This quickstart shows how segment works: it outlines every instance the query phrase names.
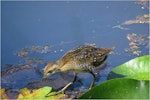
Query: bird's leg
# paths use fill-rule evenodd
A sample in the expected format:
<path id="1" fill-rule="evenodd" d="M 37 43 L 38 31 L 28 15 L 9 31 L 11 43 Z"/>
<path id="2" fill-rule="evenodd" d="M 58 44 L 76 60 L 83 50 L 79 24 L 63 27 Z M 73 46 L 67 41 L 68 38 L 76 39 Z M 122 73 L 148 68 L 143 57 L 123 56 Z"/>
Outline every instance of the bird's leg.
<path id="1" fill-rule="evenodd" d="M 60 93 L 64 94 L 65 90 L 72 84 L 74 83 L 71 82 L 69 83 L 63 88 L 57 92 L 56 92 L 52 94 L 49 94 L 49 93 L 45 96 L 47 97 L 60 94 Z"/>
<path id="2" fill-rule="evenodd" d="M 66 85 L 66 86 L 59 91 L 57 92 L 59 93 L 63 93 L 64 95 L 65 90 L 76 81 L 77 77 L 77 73 L 74 72 L 74 80 Z"/>
<path id="3" fill-rule="evenodd" d="M 73 83 L 76 81 L 77 77 L 77 73 L 75 71 L 74 74 L 74 78 Z"/>
<path id="4" fill-rule="evenodd" d="M 57 92 L 53 94 L 49 95 L 45 95 L 47 96 L 50 96 L 60 94 L 60 93 L 64 94 L 65 90 L 76 81 L 77 77 L 77 73 L 74 72 L 74 80 L 71 82 L 70 82 L 63 88 Z"/>
<path id="5" fill-rule="evenodd" d="M 64 93 L 66 89 L 76 81 L 77 77 L 77 73 L 74 72 L 74 80 L 66 85 L 66 86 L 59 91 L 57 92 L 60 93 Z"/>
<path id="6" fill-rule="evenodd" d="M 93 76 L 93 80 L 89 88 L 89 90 L 93 88 L 91 87 L 93 87 L 96 80 L 96 76 L 95 75 L 92 71 L 90 72 Z"/>
<path id="7" fill-rule="evenodd" d="M 65 90 L 71 85 L 73 84 L 73 82 L 69 82 L 66 86 L 57 92 L 57 94 L 61 94 L 60 93 L 64 94 Z"/>

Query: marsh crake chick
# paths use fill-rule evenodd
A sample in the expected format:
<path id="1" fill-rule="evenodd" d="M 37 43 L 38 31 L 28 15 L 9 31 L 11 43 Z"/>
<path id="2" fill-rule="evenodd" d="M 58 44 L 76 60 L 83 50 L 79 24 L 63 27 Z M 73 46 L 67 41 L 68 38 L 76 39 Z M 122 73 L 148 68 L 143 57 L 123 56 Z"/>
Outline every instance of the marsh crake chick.
<path id="1" fill-rule="evenodd" d="M 75 72 L 75 74 L 74 81 L 66 85 L 60 92 L 64 92 L 66 88 L 70 86 L 76 79 L 76 73 L 83 72 L 87 72 L 92 74 L 94 78 L 89 89 L 91 89 L 94 85 L 94 83 L 96 79 L 95 73 L 94 75 L 93 70 L 94 68 L 99 66 L 106 60 L 107 56 L 114 48 L 103 48 L 97 47 L 94 45 L 81 45 L 69 51 L 61 58 L 55 62 L 52 62 L 48 63 L 44 69 L 44 78 L 48 77 L 47 76 L 57 72 Z"/>

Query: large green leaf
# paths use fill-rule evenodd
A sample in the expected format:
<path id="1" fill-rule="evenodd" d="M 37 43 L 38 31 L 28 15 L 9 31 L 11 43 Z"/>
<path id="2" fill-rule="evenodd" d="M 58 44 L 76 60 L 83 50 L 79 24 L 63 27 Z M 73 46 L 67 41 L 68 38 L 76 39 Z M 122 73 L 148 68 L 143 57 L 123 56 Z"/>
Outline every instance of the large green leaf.
<path id="1" fill-rule="evenodd" d="M 149 71 L 150 67 L 150 60 L 149 62 L 150 58 L 150 55 L 148 55 L 144 56 L 138 57 L 127 62 L 113 69 L 112 72 L 113 72 L 117 74 L 124 75 L 126 77 L 135 79 L 140 80 L 150 80 L 150 74 L 149 76 L 150 70 Z"/>
<path id="2" fill-rule="evenodd" d="M 148 99 L 149 97 L 149 81 L 136 80 L 132 79 L 124 78 L 117 78 L 115 79 L 114 79 L 106 81 L 99 85 L 95 87 L 91 90 L 87 92 L 80 97 L 80 99 Z"/>

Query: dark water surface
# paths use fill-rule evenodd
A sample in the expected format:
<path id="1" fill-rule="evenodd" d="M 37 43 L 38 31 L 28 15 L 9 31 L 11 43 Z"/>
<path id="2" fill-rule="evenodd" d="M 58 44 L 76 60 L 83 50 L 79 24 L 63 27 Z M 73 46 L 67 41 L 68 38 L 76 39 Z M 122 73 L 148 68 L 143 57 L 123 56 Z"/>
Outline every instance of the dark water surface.
<path id="1" fill-rule="evenodd" d="M 43 70 L 42 70 L 48 61 L 53 61 L 57 60 L 69 50 L 79 45 L 86 44 L 95 44 L 101 47 L 111 47 L 115 46 L 114 53 L 111 54 L 106 61 L 108 65 L 101 73 L 101 77 L 97 80 L 96 85 L 106 80 L 107 76 L 111 69 L 125 62 L 138 56 L 138 55 L 125 51 L 129 46 L 129 42 L 130 42 L 127 38 L 127 34 L 136 33 L 134 34 L 148 36 L 149 30 L 148 24 L 136 24 L 124 25 L 125 29 L 115 28 L 113 26 L 119 25 L 128 20 L 136 19 L 137 16 L 149 13 L 147 8 L 141 10 L 141 6 L 134 1 L 128 1 L 124 2 L 118 1 L 114 2 L 110 1 L 104 2 L 100 1 L 94 2 L 80 2 L 82 1 L 74 2 L 65 2 L 35 1 L 22 2 L 16 1 L 12 2 L 1 2 L 2 10 L 1 14 L 2 22 L 2 43 L 1 70 L 3 71 L 17 67 L 25 67 L 21 69 L 23 70 L 17 69 L 8 71 L 2 74 L 2 88 L 21 88 L 25 87 L 29 83 L 33 82 L 40 81 L 43 73 Z M 79 87 L 87 88 L 90 84 L 92 77 L 88 74 L 80 74 L 78 78 L 82 81 L 83 85 Z M 148 44 L 142 46 L 139 50 L 141 51 L 140 56 L 148 54 Z M 56 74 L 51 77 L 53 81 L 53 77 L 55 81 L 55 86 L 59 79 L 60 74 Z M 63 86 L 67 83 L 61 81 Z M 62 87 L 59 83 L 57 88 Z"/>

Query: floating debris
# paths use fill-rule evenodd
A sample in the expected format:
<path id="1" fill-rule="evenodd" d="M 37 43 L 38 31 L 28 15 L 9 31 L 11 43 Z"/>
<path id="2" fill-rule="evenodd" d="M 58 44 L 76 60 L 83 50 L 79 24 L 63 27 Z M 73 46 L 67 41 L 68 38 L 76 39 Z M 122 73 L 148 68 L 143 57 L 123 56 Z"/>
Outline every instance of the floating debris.
<path id="1" fill-rule="evenodd" d="M 32 52 L 41 53 L 48 53 L 50 50 L 50 46 L 47 45 L 43 47 L 37 46 L 32 46 L 31 50 Z"/>
<path id="2" fill-rule="evenodd" d="M 19 57 L 23 57 L 28 55 L 29 54 L 29 50 L 27 48 L 23 48 L 22 50 L 17 53 L 18 58 Z"/>
<path id="3" fill-rule="evenodd" d="M 118 28 L 124 30 L 131 30 L 128 28 L 122 27 L 121 25 L 117 25 L 112 27 L 113 28 Z"/>
<path id="4" fill-rule="evenodd" d="M 142 6 L 141 9 L 145 9 L 145 8 L 149 9 L 149 0 L 137 0 L 137 4 L 141 5 Z"/>
<path id="5" fill-rule="evenodd" d="M 149 36 L 147 36 L 143 34 L 137 34 L 133 33 L 131 34 L 127 34 L 127 38 L 130 42 L 129 43 L 129 48 L 125 49 L 126 52 L 131 52 L 131 53 L 136 55 L 139 56 L 141 55 L 142 51 L 141 50 L 144 45 L 145 47 L 146 48 L 149 42 Z"/>
<path id="6" fill-rule="evenodd" d="M 137 19 L 129 20 L 128 20 L 122 23 L 121 25 L 125 25 L 138 24 L 145 24 L 143 23 L 149 24 L 150 22 L 149 18 L 150 20 L 150 14 L 143 14 L 145 15 L 140 15 L 135 18 Z"/>
<path id="7" fill-rule="evenodd" d="M 40 52 L 40 47 L 38 46 L 32 46 L 31 50 L 34 52 Z"/>
<path id="8" fill-rule="evenodd" d="M 40 54 L 45 54 L 51 52 L 52 53 L 63 52 L 64 50 L 63 49 L 57 50 L 55 50 L 51 51 L 51 48 L 65 45 L 71 44 L 77 42 L 75 41 L 70 41 L 64 42 L 66 41 L 62 41 L 58 44 L 55 44 L 50 46 L 48 45 L 42 46 L 38 46 L 34 45 L 36 46 L 32 46 L 26 47 L 24 48 L 19 51 L 18 51 L 14 54 L 18 56 L 18 57 L 22 57 L 29 56 L 30 53 L 30 55 L 33 54 L 37 53 Z"/>
<path id="9" fill-rule="evenodd" d="M 44 59 L 38 58 L 40 59 L 31 58 L 27 58 L 26 60 L 27 64 L 38 63 L 42 64 L 43 62 L 44 64 Z"/>
<path id="10" fill-rule="evenodd" d="M 134 54 L 138 56 L 140 56 L 141 51 L 140 51 L 136 50 L 138 51 L 133 51 L 133 55 Z"/>
<path id="11" fill-rule="evenodd" d="M 48 53 L 50 50 L 50 46 L 46 45 L 44 46 L 36 46 L 28 47 L 24 48 L 15 54 L 19 57 L 24 57 L 30 54 L 37 53 L 43 53 L 41 54 L 46 53 Z"/>
<path id="12" fill-rule="evenodd" d="M 1 74 L 2 76 L 7 74 L 11 74 L 15 72 L 17 72 L 24 69 L 31 69 L 33 67 L 30 65 L 19 65 L 19 66 L 6 70 L 1 72 Z"/>
<path id="13" fill-rule="evenodd" d="M 140 15 L 136 17 L 136 19 L 124 21 L 122 24 L 111 27 L 114 28 L 118 28 L 124 30 L 131 30 L 128 28 L 123 27 L 123 25 L 127 25 L 138 24 L 150 24 L 150 14 L 143 14 L 145 15 Z"/>
<path id="14" fill-rule="evenodd" d="M 47 45 L 45 46 L 44 47 L 41 52 L 41 53 L 45 53 L 49 52 L 50 46 Z"/>
<path id="15" fill-rule="evenodd" d="M 133 43 L 137 45 L 144 45 L 148 43 L 148 36 L 147 36 L 143 34 L 138 34 L 138 35 L 134 33 L 130 34 L 127 34 L 127 38 L 130 42 L 130 43 L 134 44 Z"/>
<path id="16" fill-rule="evenodd" d="M 12 64 L 4 64 L 4 67 L 12 67 L 14 65 Z"/>

